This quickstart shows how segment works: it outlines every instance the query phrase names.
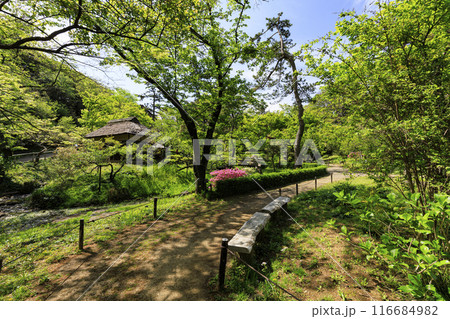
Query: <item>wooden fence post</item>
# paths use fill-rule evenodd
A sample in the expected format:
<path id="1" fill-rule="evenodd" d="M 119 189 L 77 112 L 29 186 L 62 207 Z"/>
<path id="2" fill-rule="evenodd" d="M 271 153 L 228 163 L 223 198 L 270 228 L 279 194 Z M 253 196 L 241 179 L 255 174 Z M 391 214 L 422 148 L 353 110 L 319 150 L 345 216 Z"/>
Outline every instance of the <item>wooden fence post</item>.
<path id="1" fill-rule="evenodd" d="M 153 216 L 155 220 L 157 217 L 157 199 L 159 199 L 155 197 L 154 200 L 154 207 Z"/>
<path id="2" fill-rule="evenodd" d="M 79 234 L 79 250 L 83 250 L 84 246 L 84 219 L 80 219 Z"/>
<path id="3" fill-rule="evenodd" d="M 331 183 L 333 183 L 333 173 L 331 173 Z"/>
<path id="4" fill-rule="evenodd" d="M 219 272 L 219 290 L 223 290 L 224 289 L 225 279 L 226 265 L 227 259 L 227 255 L 228 239 L 226 238 L 222 238 L 222 242 L 220 259 Z"/>
<path id="5" fill-rule="evenodd" d="M 280 187 L 279 189 L 279 194 L 280 198 L 282 194 L 282 191 Z"/>
<path id="6" fill-rule="evenodd" d="M 298 195 L 299 194 L 298 183 L 296 183 L 296 195 Z"/>
<path id="7" fill-rule="evenodd" d="M 317 177 L 315 177 L 315 190 L 317 190 Z"/>

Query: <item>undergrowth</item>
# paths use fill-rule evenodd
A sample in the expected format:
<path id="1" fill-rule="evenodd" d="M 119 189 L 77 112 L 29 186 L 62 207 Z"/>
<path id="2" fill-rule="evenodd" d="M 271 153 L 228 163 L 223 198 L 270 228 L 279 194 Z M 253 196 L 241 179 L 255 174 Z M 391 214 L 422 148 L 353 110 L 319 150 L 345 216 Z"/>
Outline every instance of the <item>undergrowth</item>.
<path id="1" fill-rule="evenodd" d="M 449 196 L 438 195 L 426 209 L 425 213 L 421 212 L 416 194 L 404 199 L 390 189 L 377 187 L 367 178 L 358 178 L 353 180 L 328 185 L 316 191 L 302 193 L 289 204 L 288 210 L 297 222 L 291 220 L 281 211 L 276 219 L 272 219 L 258 238 L 252 262 L 253 266 L 269 278 L 287 289 L 303 300 L 369 300 L 373 298 L 379 300 L 445 300 L 448 286 L 448 235 Z M 247 267 L 232 258 L 227 274 L 225 291 L 217 294 L 217 300 L 289 300 L 294 299 L 272 285 Z M 435 223 L 437 219 L 443 224 Z"/>

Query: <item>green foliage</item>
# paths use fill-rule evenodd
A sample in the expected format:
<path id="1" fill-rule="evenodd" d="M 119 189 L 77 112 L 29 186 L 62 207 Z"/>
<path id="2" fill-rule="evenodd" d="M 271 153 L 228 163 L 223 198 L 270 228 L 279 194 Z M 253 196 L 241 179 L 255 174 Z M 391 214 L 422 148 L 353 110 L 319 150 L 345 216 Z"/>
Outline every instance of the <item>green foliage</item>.
<path id="1" fill-rule="evenodd" d="M 354 116 L 350 116 L 343 111 L 339 102 L 323 93 L 316 95 L 310 104 L 305 107 L 304 122 L 305 120 L 305 130 L 304 139 L 313 139 L 324 160 L 341 162 L 339 161 L 347 158 L 348 154 L 352 152 L 370 151 L 376 148 L 377 142 L 370 134 L 370 131 L 357 121 Z"/>
<path id="2" fill-rule="evenodd" d="M 128 200 L 147 198 L 149 196 L 174 196 L 186 190 L 193 183 L 193 176 L 191 171 L 187 173 L 178 171 L 177 167 L 173 165 L 167 165 L 163 167 L 154 170 L 153 174 L 149 174 L 145 168 L 133 167 L 134 166 L 124 168 L 121 174 L 118 174 L 112 182 L 108 179 L 103 178 L 102 181 L 103 186 L 98 191 L 98 176 L 90 174 L 78 174 L 73 177 L 69 183 L 59 182 L 55 181 L 33 192 L 31 198 L 31 204 L 42 209 L 62 207 L 72 207 L 92 205 L 99 205 L 109 203 L 116 203 Z"/>
<path id="3" fill-rule="evenodd" d="M 78 122 L 91 130 L 94 130 L 104 126 L 108 121 L 116 119 L 131 117 L 137 117 L 140 123 L 148 127 L 152 127 L 152 120 L 143 107 L 137 104 L 137 98 L 126 91 L 122 89 L 117 89 L 111 93 L 109 90 L 102 89 L 95 91 L 93 90 L 85 91 L 81 94 L 83 102 L 84 108 L 81 112 L 81 117 Z"/>
<path id="4" fill-rule="evenodd" d="M 222 197 L 246 193 L 254 191 L 259 191 L 261 190 L 260 186 L 266 189 L 270 189 L 287 185 L 326 175 L 327 173 L 325 166 L 317 166 L 319 167 L 301 169 L 283 170 L 285 171 L 263 174 L 255 174 L 234 179 L 223 180 L 217 181 L 216 191 L 215 189 L 212 196 Z"/>
<path id="5" fill-rule="evenodd" d="M 107 95 L 107 90 L 92 80 L 68 67 L 64 61 L 57 61 L 40 54 L 19 52 L 15 54 L 11 52 L 2 52 L 3 62 L 0 66 L 0 98 L 2 102 L 0 106 L 0 178 L 1 182 L 0 189 L 6 189 L 11 186 L 10 192 L 19 189 L 20 191 L 30 190 L 31 184 L 24 185 L 20 175 L 11 173 L 18 167 L 14 162 L 13 154 L 24 152 L 37 152 L 55 149 L 55 148 L 70 145 L 80 144 L 81 136 L 88 132 L 75 126 L 84 106 L 82 98 L 89 91 L 100 91 Z M 35 167 L 29 167 L 28 176 L 35 174 Z"/>
<path id="6" fill-rule="evenodd" d="M 404 172 L 406 183 L 410 192 L 420 192 L 423 201 L 430 195 L 439 191 L 448 189 L 449 181 L 446 170 L 450 165 L 450 143 L 448 143 L 449 111 L 450 66 L 448 27 L 450 23 L 448 0 L 429 1 L 413 0 L 404 1 L 377 1 L 378 10 L 372 14 L 357 15 L 353 12 L 342 14 L 334 32 L 330 32 L 324 39 L 323 45 L 315 48 L 315 43 L 305 46 L 309 53 L 305 55 L 311 74 L 320 78 L 324 94 L 337 106 L 337 110 L 348 117 L 352 117 L 356 127 L 364 127 L 371 141 L 375 141 L 374 146 L 358 150 L 363 152 L 364 160 L 359 162 L 364 168 L 387 181 L 391 181 L 389 175 L 395 172 Z"/>
<path id="7" fill-rule="evenodd" d="M 298 55 L 292 54 L 291 51 L 295 45 L 290 37 L 291 34 L 289 29 L 292 25 L 289 20 L 282 20 L 282 13 L 278 13 L 278 17 L 271 18 L 267 18 L 266 30 L 256 34 L 253 38 L 257 48 L 258 54 L 253 55 L 251 66 L 256 70 L 255 78 L 259 89 L 272 89 L 270 94 L 265 95 L 277 99 L 291 95 L 294 97 L 297 131 L 295 135 L 294 148 L 295 158 L 300 154 L 301 147 L 300 145 L 304 131 L 305 126 L 303 118 L 304 110 L 303 105 L 303 101 L 309 98 L 309 94 L 314 90 L 313 85 L 307 82 L 301 75 L 301 70 L 297 70 L 296 61 L 303 59 Z"/>
<path id="8" fill-rule="evenodd" d="M 296 292 L 300 298 L 311 298 L 311 294 L 302 295 L 303 291 L 312 287 L 318 288 L 313 297 L 324 300 L 336 300 L 329 294 L 352 300 L 358 295 L 358 288 L 352 292 L 348 291 L 349 284 L 348 280 L 339 269 L 311 239 L 313 237 L 329 250 L 347 271 L 374 296 L 372 287 L 376 286 L 383 300 L 411 299 L 411 295 L 406 295 L 398 289 L 403 285 L 408 284 L 408 276 L 394 268 L 390 268 L 381 260 L 372 258 L 368 262 L 364 257 L 367 249 L 373 249 L 383 241 L 374 233 L 375 221 L 370 228 L 359 216 L 367 198 L 377 195 L 385 199 L 389 192 L 375 187 L 375 183 L 366 177 L 359 177 L 348 181 L 335 183 L 313 191 L 302 193 L 289 203 L 288 211 L 302 227 L 286 218 L 274 218 L 260 234 L 255 247 L 255 262 L 251 265 L 291 292 Z M 232 263 L 231 268 L 228 272 L 226 291 L 223 299 L 257 300 L 268 298 L 263 287 L 265 284 L 263 279 L 250 274 L 251 270 L 239 263 Z M 350 214 L 345 215 L 336 210 L 346 202 L 333 194 L 342 194 L 356 205 L 346 204 L 345 211 Z M 336 247 L 347 247 L 340 256 Z M 289 297 L 280 292 L 276 300 Z M 323 272 L 328 273 L 326 280 L 320 279 Z M 387 213 L 379 211 L 379 216 Z M 353 201 L 358 198 L 360 202 Z M 273 291 L 278 290 L 274 286 Z"/>
<path id="9" fill-rule="evenodd" d="M 247 1 L 241 2 L 229 1 L 227 6 L 222 6 L 218 1 L 189 1 L 182 4 L 167 1 L 156 6 L 150 1 L 138 1 L 128 5 L 117 3 L 121 11 L 131 19 L 126 26 L 129 34 L 142 34 L 142 26 L 152 21 L 151 30 L 143 34 L 138 40 L 128 36 L 115 38 L 105 37 L 102 42 L 109 47 L 115 54 L 106 62 L 127 64 L 136 72 L 140 80 L 157 89 L 164 98 L 167 105 L 175 109 L 179 115 L 178 120 L 186 127 L 190 140 L 203 138 L 212 139 L 217 136 L 215 130 L 235 116 L 240 116 L 245 109 L 254 102 L 252 86 L 242 77 L 242 72 L 232 73 L 232 68 L 242 57 L 247 46 L 248 36 L 243 30 L 247 17 L 246 12 L 250 5 Z M 193 168 L 197 179 L 197 192 L 202 194 L 206 189 L 205 176 L 208 162 L 207 158 L 201 156 L 201 163 Z M 116 12 L 107 12 L 106 16 L 112 20 L 116 18 Z M 206 146 L 199 152 L 208 154 L 211 148 Z M 100 25 L 107 27 L 106 21 L 101 21 Z"/>
<path id="10" fill-rule="evenodd" d="M 370 239 L 359 244 L 368 253 L 367 258 L 374 258 L 385 264 L 390 268 L 408 278 L 409 283 L 399 288 L 403 292 L 409 293 L 415 298 L 423 300 L 450 300 L 450 247 L 449 243 L 450 235 L 450 196 L 443 194 L 435 194 L 433 200 L 429 200 L 427 206 L 423 206 L 420 201 L 421 197 L 420 193 L 408 194 L 406 198 L 392 193 L 387 194 L 383 193 L 363 197 L 354 192 L 349 194 L 343 191 L 334 193 L 338 201 L 354 207 L 353 213 L 358 215 L 361 221 L 365 222 L 373 238 L 380 240 Z M 349 236 L 348 230 L 342 229 L 343 234 Z"/>
<path id="11" fill-rule="evenodd" d="M 258 152 L 266 164 L 273 169 L 281 168 L 285 165 L 289 165 L 292 167 L 295 162 L 292 149 L 288 147 L 288 154 L 287 163 L 282 163 L 283 160 L 280 157 L 280 144 L 276 145 L 277 140 L 287 140 L 292 142 L 295 137 L 297 124 L 294 116 L 289 111 L 279 111 L 275 112 L 269 112 L 261 114 L 248 112 L 244 114 L 238 125 L 231 128 L 231 132 L 225 135 L 225 138 L 232 138 L 238 140 L 248 140 L 252 145 L 256 145 L 260 140 L 264 140 L 264 143 Z M 245 144 L 239 141 L 236 145 L 236 156 L 239 162 L 245 158 L 252 156 Z"/>

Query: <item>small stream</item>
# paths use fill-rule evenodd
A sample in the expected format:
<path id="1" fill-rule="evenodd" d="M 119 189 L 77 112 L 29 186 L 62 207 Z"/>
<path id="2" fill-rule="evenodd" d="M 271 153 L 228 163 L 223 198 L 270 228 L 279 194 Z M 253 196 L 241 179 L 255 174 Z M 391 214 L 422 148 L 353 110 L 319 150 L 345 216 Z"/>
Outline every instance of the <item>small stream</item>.
<path id="1" fill-rule="evenodd" d="M 0 197 L 0 233 L 9 233 L 24 230 L 52 222 L 68 215 L 71 215 L 70 210 L 40 210 L 31 208 L 28 204 L 27 201 L 30 195 L 12 195 Z"/>

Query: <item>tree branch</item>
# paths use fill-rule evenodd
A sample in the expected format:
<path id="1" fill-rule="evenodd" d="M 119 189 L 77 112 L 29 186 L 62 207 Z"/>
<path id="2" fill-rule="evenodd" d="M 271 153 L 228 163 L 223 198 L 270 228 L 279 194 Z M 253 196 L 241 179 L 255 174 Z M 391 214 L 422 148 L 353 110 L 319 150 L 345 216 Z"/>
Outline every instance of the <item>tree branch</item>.
<path id="1" fill-rule="evenodd" d="M 16 113 L 6 109 L 6 108 L 0 106 L 0 112 L 2 112 L 8 119 L 11 123 L 17 124 L 9 118 L 6 114 L 7 113 L 11 114 L 13 116 L 22 120 L 27 123 L 31 126 L 39 131 L 43 131 L 38 127 L 36 126 L 28 120 L 21 116 L 22 115 L 16 114 Z"/>
<path id="2" fill-rule="evenodd" d="M 55 31 L 46 36 L 41 36 L 29 37 L 21 39 L 13 43 L 8 45 L 0 44 L 0 49 L 20 49 L 23 44 L 31 42 L 47 42 L 52 40 L 61 34 L 66 33 L 77 28 L 79 28 L 78 24 L 82 14 L 82 0 L 78 0 L 78 4 L 79 8 L 75 19 L 73 24 L 64 28 Z"/>
<path id="3" fill-rule="evenodd" d="M 0 9 L 1 11 L 3 7 L 9 2 L 11 1 L 9 0 L 5 0 L 1 2 L 0 3 Z"/>

